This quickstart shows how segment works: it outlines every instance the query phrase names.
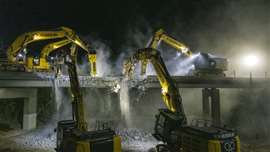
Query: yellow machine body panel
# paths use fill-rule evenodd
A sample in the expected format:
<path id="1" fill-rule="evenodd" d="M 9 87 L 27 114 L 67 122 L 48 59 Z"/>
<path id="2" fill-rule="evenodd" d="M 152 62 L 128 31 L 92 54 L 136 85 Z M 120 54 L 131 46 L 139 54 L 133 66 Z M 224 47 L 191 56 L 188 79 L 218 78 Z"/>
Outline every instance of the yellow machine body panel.
<path id="1" fill-rule="evenodd" d="M 182 129 L 182 145 L 183 151 L 180 152 L 199 152 L 197 151 L 204 152 L 240 152 L 240 141 L 239 136 L 235 134 L 232 130 L 228 130 L 209 126 L 210 127 L 206 127 L 200 126 L 202 127 L 196 126 L 187 126 Z"/>
<path id="2" fill-rule="evenodd" d="M 114 152 L 121 152 L 122 147 L 121 146 L 121 137 L 119 136 L 115 136 L 114 139 Z"/>
<path id="3" fill-rule="evenodd" d="M 219 140 L 209 140 L 208 143 L 208 152 L 221 152 L 221 144 Z"/>
<path id="4" fill-rule="evenodd" d="M 50 68 L 50 66 L 46 60 L 47 59 L 41 58 L 40 58 L 38 62 L 40 63 L 36 64 L 34 62 L 34 58 L 32 57 L 28 57 L 26 60 L 26 67 L 27 71 L 35 71 L 33 70 L 40 71 L 48 71 Z"/>
<path id="5" fill-rule="evenodd" d="M 76 152 L 91 152 L 90 149 L 90 143 L 86 141 L 78 141 L 76 147 Z"/>
<path id="6" fill-rule="evenodd" d="M 182 151 L 180 152 L 199 152 L 197 151 L 204 152 L 240 152 L 240 141 L 238 136 L 226 139 L 209 139 L 202 137 L 204 136 L 199 136 L 192 134 L 188 133 L 183 133 L 182 140 Z"/>
<path id="7" fill-rule="evenodd" d="M 236 149 L 237 147 L 236 151 L 238 152 L 242 151 L 241 150 L 240 146 L 241 147 L 240 143 L 240 139 L 239 136 L 236 136 L 235 140 L 236 138 L 236 147 L 237 145 Z"/>
<path id="8" fill-rule="evenodd" d="M 237 136 L 233 139 L 235 139 L 235 143 L 233 143 L 234 146 L 227 144 L 229 145 L 226 145 L 222 144 L 220 140 L 209 140 L 208 143 L 208 152 L 232 152 L 230 151 L 236 152 L 240 152 L 240 141 L 239 136 Z M 223 145 L 223 149 L 222 147 Z"/>

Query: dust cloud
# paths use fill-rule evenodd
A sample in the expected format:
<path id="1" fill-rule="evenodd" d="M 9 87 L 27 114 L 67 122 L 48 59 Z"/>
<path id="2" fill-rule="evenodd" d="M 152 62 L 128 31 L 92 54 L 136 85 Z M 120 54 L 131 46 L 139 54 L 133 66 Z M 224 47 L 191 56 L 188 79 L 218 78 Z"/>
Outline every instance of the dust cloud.
<path id="1" fill-rule="evenodd" d="M 121 113 L 125 123 L 126 123 L 126 127 L 131 127 L 131 119 L 132 119 L 130 115 L 130 108 L 132 108 L 130 104 L 129 88 L 127 80 L 123 79 L 120 84 L 120 92 L 119 94 L 120 98 L 119 96 L 120 107 Z"/>

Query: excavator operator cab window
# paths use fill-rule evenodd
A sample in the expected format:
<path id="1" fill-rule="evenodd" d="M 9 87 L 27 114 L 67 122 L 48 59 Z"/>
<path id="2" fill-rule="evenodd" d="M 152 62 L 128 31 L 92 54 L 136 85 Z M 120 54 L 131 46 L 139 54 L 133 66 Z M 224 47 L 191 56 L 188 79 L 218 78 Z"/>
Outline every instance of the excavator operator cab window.
<path id="1" fill-rule="evenodd" d="M 169 143 L 175 143 L 179 142 L 180 138 L 179 134 L 177 131 L 177 127 L 178 129 L 182 127 L 184 123 L 184 118 L 180 115 L 176 114 L 172 112 L 167 109 L 159 109 L 159 113 L 156 116 L 155 130 L 153 136 L 158 140 Z"/>

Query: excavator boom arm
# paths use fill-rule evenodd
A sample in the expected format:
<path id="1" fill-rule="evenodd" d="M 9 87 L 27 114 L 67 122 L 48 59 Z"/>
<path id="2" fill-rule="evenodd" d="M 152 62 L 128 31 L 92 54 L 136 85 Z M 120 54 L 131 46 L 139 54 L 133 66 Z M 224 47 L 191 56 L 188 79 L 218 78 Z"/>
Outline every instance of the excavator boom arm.
<path id="1" fill-rule="evenodd" d="M 84 131 L 87 131 L 87 124 L 84 115 L 84 111 L 83 100 L 78 77 L 76 67 L 76 54 L 74 54 L 76 51 L 76 45 L 74 44 L 73 43 L 70 49 L 70 56 L 69 54 L 70 60 L 65 62 L 68 67 L 68 71 L 70 80 L 70 87 L 72 95 L 73 100 L 72 103 L 72 111 L 73 118 L 74 120 L 74 117 L 77 122 L 77 128 Z"/>
<path id="2" fill-rule="evenodd" d="M 16 40 L 12 43 L 8 49 L 8 57 L 9 61 L 14 62 L 16 61 L 16 57 L 20 50 L 24 48 L 29 44 L 33 42 L 38 41 L 52 39 L 63 38 L 64 36 L 64 32 L 62 31 L 55 32 L 49 31 L 37 31 L 35 32 L 31 32 L 23 34 L 16 38 Z"/>
<path id="3" fill-rule="evenodd" d="M 157 49 L 160 43 L 163 42 L 174 48 L 179 52 L 185 54 L 187 56 L 191 56 L 192 54 L 191 50 L 184 44 L 178 41 L 172 37 L 166 34 L 164 30 L 162 29 L 161 29 L 157 31 L 152 38 L 151 42 L 147 45 L 147 48 L 150 48 Z M 147 62 L 148 64 L 147 60 L 144 60 L 141 65 L 142 65 L 141 74 L 145 74 L 146 72 Z"/>
<path id="4" fill-rule="evenodd" d="M 163 42 L 169 45 L 170 46 L 171 46 L 181 53 L 183 53 L 188 56 L 192 55 L 192 53 L 188 47 L 184 44 L 178 41 L 172 37 L 166 34 L 164 30 L 161 29 L 157 31 L 153 37 L 149 45 L 147 46 L 151 48 L 157 49 L 161 41 L 162 42 Z"/>
<path id="5" fill-rule="evenodd" d="M 43 48 L 41 52 L 40 58 L 42 59 L 46 59 L 49 55 L 49 54 L 57 49 L 58 49 L 71 43 L 76 44 L 78 44 L 73 41 L 72 41 L 68 39 L 64 39 L 64 40 L 52 43 L 49 44 L 44 47 Z M 97 72 L 96 71 L 96 52 L 90 51 L 92 52 L 88 51 L 88 49 L 83 49 L 86 48 L 88 47 L 83 43 L 81 42 L 79 43 L 80 45 L 78 46 L 84 46 L 82 47 L 81 47 L 86 53 L 88 57 L 88 61 L 90 65 L 91 69 L 89 70 L 91 70 L 91 74 L 92 76 L 96 76 Z M 80 42 L 78 41 L 76 41 L 76 42 Z"/>
<path id="6" fill-rule="evenodd" d="M 73 117 L 77 122 L 77 128 L 81 130 L 86 131 L 87 129 L 87 125 L 84 117 L 83 102 L 82 95 L 80 90 L 76 67 L 77 46 L 81 47 L 84 50 L 89 54 L 87 47 L 80 39 L 79 36 L 76 35 L 74 31 L 68 28 L 62 27 L 61 27 L 59 31 L 36 31 L 27 33 L 20 36 L 15 40 L 9 48 L 8 51 L 8 58 L 10 62 L 15 63 L 16 63 L 16 57 L 21 49 L 25 48 L 28 44 L 32 42 L 44 40 L 61 38 L 65 38 L 65 39 L 55 42 L 49 44 L 44 47 L 41 52 L 41 58 L 39 59 L 47 60 L 47 55 L 48 55 L 52 52 L 63 46 L 71 43 L 72 44 L 69 51 L 68 50 L 66 54 L 64 54 L 70 57 L 70 59 L 66 61 L 66 63 L 68 67 L 68 73 L 69 73 L 71 89 L 73 100 L 72 105 L 73 103 Z M 15 61 L 14 59 L 15 56 Z"/>
<path id="7" fill-rule="evenodd" d="M 124 66 L 124 71 L 123 71 L 125 75 L 131 77 L 134 71 L 135 67 L 136 64 L 141 61 L 149 60 L 152 64 L 155 70 L 162 89 L 162 94 L 163 100 L 165 104 L 170 111 L 178 113 L 184 116 L 185 118 L 184 110 L 182 104 L 182 100 L 177 88 L 174 84 L 174 83 L 159 52 L 155 49 L 151 48 L 147 48 L 145 49 L 141 49 L 137 51 L 134 55 L 125 61 Z"/>
<path id="8" fill-rule="evenodd" d="M 51 31 L 37 31 L 25 33 L 21 35 L 12 43 L 8 49 L 8 57 L 9 61 L 14 62 L 16 61 L 16 57 L 21 49 L 25 48 L 27 45 L 33 42 L 44 40 L 55 39 L 61 38 L 65 38 L 73 42 L 78 45 L 85 50 L 88 51 L 88 49 L 86 46 L 80 39 L 72 29 L 65 27 L 61 27 L 57 29 L 59 30 Z"/>
<path id="9" fill-rule="evenodd" d="M 41 58 L 44 62 L 45 61 L 48 55 L 55 50 L 60 48 L 71 43 L 78 45 L 83 50 L 85 51 L 88 56 L 88 60 L 90 64 L 91 70 L 91 75 L 94 76 L 96 75 L 96 53 L 90 52 L 87 46 L 72 29 L 65 27 L 61 27 L 54 31 L 37 31 L 25 33 L 19 36 L 10 46 L 7 53 L 8 59 L 9 62 L 16 63 L 17 61 L 17 57 L 21 50 L 27 47 L 28 44 L 38 41 L 54 39 L 59 39 L 59 38 L 63 39 L 52 43 L 50 43 L 43 48 L 40 54 L 40 60 Z M 49 67 L 45 66 L 41 68 L 47 68 Z M 48 63 L 44 63 L 44 65 L 48 65 Z M 26 67 L 29 68 L 34 68 L 32 67 Z"/>
<path id="10" fill-rule="evenodd" d="M 64 40 L 52 43 L 49 44 L 44 47 L 43 48 L 41 52 L 40 58 L 46 58 L 49 54 L 55 50 L 60 48 L 71 43 L 73 41 L 71 41 L 67 39 Z"/>

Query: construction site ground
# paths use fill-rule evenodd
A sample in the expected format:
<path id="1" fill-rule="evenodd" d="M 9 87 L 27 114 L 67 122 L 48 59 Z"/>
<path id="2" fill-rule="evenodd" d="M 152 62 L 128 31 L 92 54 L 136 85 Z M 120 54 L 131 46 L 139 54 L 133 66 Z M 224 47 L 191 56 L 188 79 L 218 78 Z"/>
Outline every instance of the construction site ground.
<path id="1" fill-rule="evenodd" d="M 44 128 L 42 129 L 37 129 L 32 131 L 12 130 L 0 130 L 0 152 L 54 152 L 55 144 L 55 133 L 49 129 Z M 151 134 L 138 129 L 123 129 L 117 133 L 122 136 L 122 144 L 123 152 L 155 152 L 155 145 L 159 143 L 151 135 Z M 242 138 L 241 148 L 241 152 L 269 152 L 270 148 L 270 140 L 261 140 L 245 141 L 244 142 Z"/>

